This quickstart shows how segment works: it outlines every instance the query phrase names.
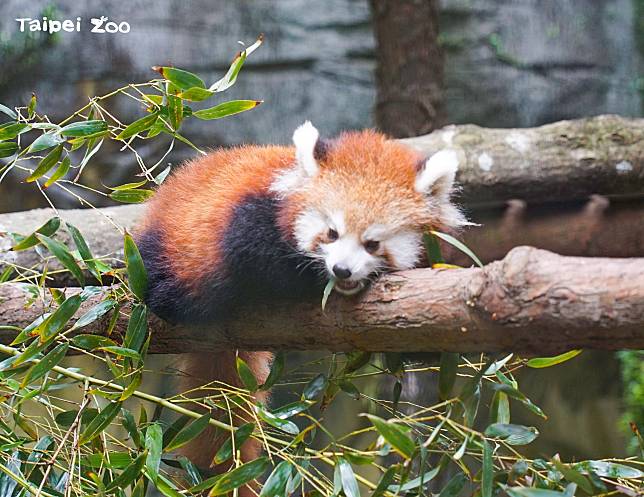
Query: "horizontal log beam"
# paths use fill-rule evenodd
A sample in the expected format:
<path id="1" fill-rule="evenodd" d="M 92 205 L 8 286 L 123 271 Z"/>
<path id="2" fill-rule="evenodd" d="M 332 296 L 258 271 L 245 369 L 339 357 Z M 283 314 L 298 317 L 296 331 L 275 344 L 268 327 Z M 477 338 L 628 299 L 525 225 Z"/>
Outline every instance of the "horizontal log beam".
<path id="1" fill-rule="evenodd" d="M 588 201 L 559 204 L 528 204 L 519 200 L 509 201 L 503 208 L 475 211 L 470 217 L 481 226 L 469 228 L 462 233 L 463 240 L 485 263 L 501 259 L 515 246 L 527 245 L 564 255 L 594 257 L 644 257 L 644 200 L 617 201 L 594 195 Z M 469 258 L 447 246 L 445 254 L 453 262 L 460 265 L 471 265 Z"/>
<path id="2" fill-rule="evenodd" d="M 483 128 L 473 125 L 451 125 L 424 136 L 401 140 L 428 156 L 443 148 L 449 147 L 462 150 L 465 161 L 460 165 L 457 180 L 462 186 L 462 200 L 469 205 L 497 205 L 513 198 L 537 203 L 587 198 L 592 194 L 615 196 L 644 194 L 644 119 L 605 115 L 594 117 L 553 123 L 534 128 L 508 129 Z"/>
<path id="3" fill-rule="evenodd" d="M 607 349 L 644 348 L 644 258 L 620 259 L 567 257 L 528 247 L 514 248 L 503 260 L 478 268 L 446 270 L 419 269 L 384 275 L 367 291 L 349 300 L 333 293 L 324 312 L 318 302 L 289 305 L 256 306 L 242 312 L 243 318 L 206 329 L 172 326 L 152 316 L 151 321 L 153 336 L 151 351 L 156 353 L 205 352 L 231 348 L 250 349 L 286 349 L 350 351 L 453 351 L 464 352 L 487 351 L 511 351 L 529 354 L 552 354 L 575 348 Z M 0 285 L 0 323 L 23 328 L 44 311 L 43 302 L 24 308 L 22 290 L 14 284 Z M 114 332 L 123 334 L 127 323 L 127 309 L 122 310 Z M 105 326 L 104 320 L 83 328 L 83 332 L 101 333 Z M 1 331 L 0 342 L 10 342 L 14 333 Z M 90 299 L 84 306 L 95 305 L 96 299 Z"/>

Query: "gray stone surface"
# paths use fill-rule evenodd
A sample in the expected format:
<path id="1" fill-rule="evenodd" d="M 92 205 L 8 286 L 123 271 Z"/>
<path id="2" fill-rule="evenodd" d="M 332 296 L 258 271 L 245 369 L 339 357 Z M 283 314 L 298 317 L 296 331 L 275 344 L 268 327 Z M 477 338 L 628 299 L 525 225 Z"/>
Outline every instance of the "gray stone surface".
<path id="1" fill-rule="evenodd" d="M 642 114 L 642 54 L 638 53 L 636 45 L 634 0 L 479 0 L 443 0 L 442 37 L 447 50 L 446 65 L 447 101 L 450 120 L 457 123 L 469 122 L 487 126 L 518 127 L 532 126 L 558 120 L 607 113 L 635 116 Z"/>
<path id="2" fill-rule="evenodd" d="M 252 56 L 237 86 L 227 96 L 265 99 L 264 106 L 244 116 L 216 123 L 188 122 L 187 131 L 202 145 L 254 142 L 286 142 L 293 127 L 306 118 L 314 118 L 322 130 L 332 134 L 345 128 L 373 126 L 371 109 L 374 95 L 374 44 L 367 0 L 335 0 L 324 2 L 297 0 L 192 1 L 164 0 L 99 1 L 45 0 L 7 0 L 0 5 L 0 57 L 11 59 L 6 46 L 20 44 L 15 17 L 37 17 L 48 4 L 55 4 L 58 17 L 83 17 L 86 27 L 90 17 L 102 15 L 129 22 L 133 28 L 128 35 L 104 35 L 88 33 L 61 33 L 51 47 L 39 54 L 21 58 L 0 79 L 0 100 L 12 104 L 23 102 L 34 88 L 41 98 L 43 109 L 60 118 L 90 95 L 103 93 L 125 82 L 145 80 L 154 76 L 149 67 L 159 64 L 172 64 L 198 72 L 209 82 L 221 76 L 241 40 L 251 43 L 260 31 L 266 34 L 266 44 Z M 443 0 L 441 37 L 447 51 L 447 98 L 450 122 L 470 122 L 487 126 L 533 126 L 561 119 L 601 113 L 641 115 L 641 56 L 636 49 L 633 0 L 477 0 Z M 122 113 L 135 118 L 138 110 L 128 102 Z"/>
<path id="3" fill-rule="evenodd" d="M 264 0 L 238 2 L 197 0 L 186 2 L 169 0 L 97 1 L 78 2 L 69 0 L 57 0 L 59 16 L 67 18 L 82 17 L 87 27 L 91 16 L 107 15 L 114 20 L 126 20 L 132 26 L 129 34 L 91 34 L 88 29 L 80 33 L 60 33 L 55 44 L 44 52 L 36 63 L 20 71 L 9 81 L 0 76 L 0 101 L 16 104 L 29 97 L 32 88 L 40 95 L 43 110 L 60 119 L 90 95 L 103 94 L 130 81 L 143 81 L 157 76 L 150 68 L 154 65 L 175 65 L 198 73 L 210 84 L 222 76 L 240 45 L 236 41 L 251 43 L 263 32 L 267 41 L 249 60 L 236 86 L 219 98 L 249 98 L 265 100 L 265 105 L 246 115 L 214 123 L 188 121 L 185 131 L 201 146 L 249 142 L 286 142 L 296 125 L 306 118 L 314 119 L 320 128 L 331 134 L 343 129 L 371 126 L 371 106 L 374 99 L 373 68 L 373 43 L 367 2 L 361 1 L 334 0 L 329 2 L 309 2 L 301 0 L 272 1 Z M 26 5 L 22 0 L 11 0 L 0 5 L 1 31 L 5 37 L 16 36 L 17 24 L 14 17 L 36 17 L 51 0 L 35 0 Z M 133 119 L 141 112 L 130 101 L 115 104 L 117 114 Z"/>

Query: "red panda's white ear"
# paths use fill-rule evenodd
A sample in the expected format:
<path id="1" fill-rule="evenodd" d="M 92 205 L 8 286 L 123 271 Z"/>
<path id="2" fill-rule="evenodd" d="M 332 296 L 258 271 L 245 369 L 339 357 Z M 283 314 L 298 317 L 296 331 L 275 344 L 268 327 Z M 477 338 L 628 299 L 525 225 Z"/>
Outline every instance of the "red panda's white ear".
<path id="1" fill-rule="evenodd" d="M 434 154 L 420 167 L 415 180 L 415 190 L 423 194 L 441 198 L 448 198 L 452 190 L 459 163 L 459 158 L 456 150 L 444 149 Z"/>
<path id="2" fill-rule="evenodd" d="M 319 131 L 314 127 L 310 121 L 307 121 L 295 130 L 293 134 L 293 140 L 296 150 L 296 160 L 297 164 L 308 177 L 313 177 L 318 173 L 319 167 L 315 157 L 315 148 L 319 138 Z"/>

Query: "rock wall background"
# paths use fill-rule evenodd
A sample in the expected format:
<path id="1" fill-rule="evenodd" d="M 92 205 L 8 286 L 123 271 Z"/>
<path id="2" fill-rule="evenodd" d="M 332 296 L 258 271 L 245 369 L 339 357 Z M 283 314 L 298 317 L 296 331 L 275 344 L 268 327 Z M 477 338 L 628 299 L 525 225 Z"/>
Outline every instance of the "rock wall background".
<path id="1" fill-rule="evenodd" d="M 287 142 L 294 126 L 309 117 L 326 133 L 333 134 L 343 129 L 372 126 L 374 46 L 367 0 L 331 0 L 323 2 L 300 0 L 193 0 L 189 2 L 177 0 L 92 0 L 81 2 L 66 0 L 5 0 L 0 6 L 0 101 L 13 105 L 26 101 L 33 89 L 40 96 L 41 107 L 55 118 L 65 116 L 90 95 L 101 94 L 130 81 L 143 81 L 155 76 L 149 68 L 153 65 L 173 64 L 199 73 L 206 81 L 214 81 L 224 72 L 241 40 L 251 43 L 260 31 L 266 34 L 266 44 L 250 58 L 235 88 L 225 96 L 264 99 L 265 104 L 251 113 L 216 123 L 190 122 L 185 132 L 200 146 L 254 142 Z M 644 86 L 642 53 L 637 48 L 637 21 L 644 13 L 638 0 L 443 0 L 441 20 L 441 40 L 446 50 L 446 93 L 449 122 L 470 122 L 487 126 L 532 126 L 561 119 L 603 113 L 641 115 Z M 26 35 L 17 33 L 16 17 L 39 17 L 44 11 L 57 18 L 83 17 L 88 26 L 90 17 L 104 15 L 115 21 L 127 20 L 132 28 L 129 34 L 62 33 L 40 46 L 42 39 L 25 48 Z M 138 110 L 127 101 L 116 111 L 134 118 Z"/>

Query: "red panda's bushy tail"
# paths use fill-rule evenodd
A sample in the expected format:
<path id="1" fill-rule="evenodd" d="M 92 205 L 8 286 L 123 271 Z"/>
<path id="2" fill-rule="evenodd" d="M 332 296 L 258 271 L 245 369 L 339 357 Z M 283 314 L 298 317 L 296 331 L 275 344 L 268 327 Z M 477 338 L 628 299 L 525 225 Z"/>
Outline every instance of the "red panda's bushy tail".
<path id="1" fill-rule="evenodd" d="M 195 391 L 204 385 L 212 383 L 217 388 L 216 382 L 237 387 L 243 387 L 236 368 L 236 351 L 222 351 L 214 353 L 183 354 L 177 368 L 183 373 L 180 382 L 179 389 L 181 393 L 196 390 L 186 397 L 202 397 L 209 394 Z M 225 471 L 230 466 L 230 462 L 224 463 L 222 468 L 212 467 L 212 461 L 217 451 L 230 434 L 212 428 L 208 429 L 186 446 L 180 451 L 202 470 L 210 469 L 215 472 L 219 469 Z M 240 351 L 238 356 L 247 363 L 257 380 L 258 384 L 264 383 L 268 375 L 273 355 L 269 352 L 244 352 Z M 241 446 L 241 460 L 246 462 L 258 458 L 261 452 L 261 444 L 254 440 L 250 439 Z M 248 415 L 240 412 L 234 412 L 233 417 L 235 425 L 240 425 L 251 420 Z M 213 412 L 213 418 L 217 418 L 228 424 L 230 418 L 227 412 Z M 255 401 L 265 403 L 268 399 L 268 392 L 256 392 Z"/>

